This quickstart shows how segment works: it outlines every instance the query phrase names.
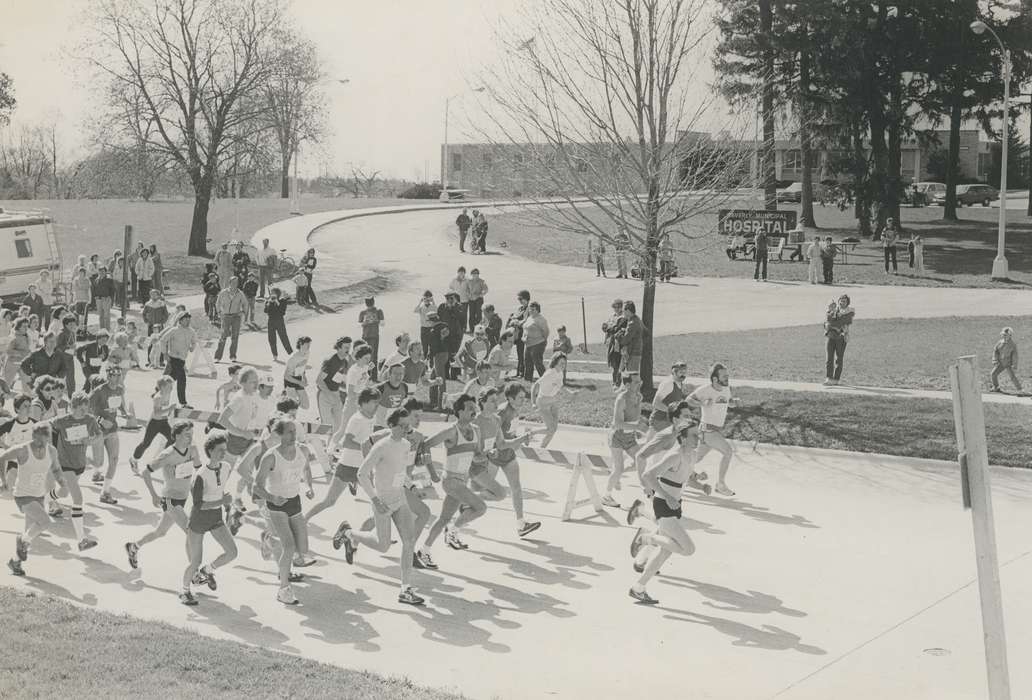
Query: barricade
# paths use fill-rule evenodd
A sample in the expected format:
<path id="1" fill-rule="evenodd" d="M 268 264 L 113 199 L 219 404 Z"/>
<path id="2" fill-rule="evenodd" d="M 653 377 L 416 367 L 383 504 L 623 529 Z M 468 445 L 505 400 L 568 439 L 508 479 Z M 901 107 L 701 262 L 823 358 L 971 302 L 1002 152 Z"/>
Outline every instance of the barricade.
<path id="1" fill-rule="evenodd" d="M 571 468 L 571 476 L 562 514 L 562 521 L 571 521 L 574 510 L 590 504 L 596 513 L 601 514 L 604 510 L 599 492 L 594 480 L 593 467 L 611 468 L 611 461 L 604 456 L 545 448 L 521 447 L 516 450 L 520 456 L 539 462 L 564 466 Z M 579 483 L 583 480 L 588 492 L 588 497 L 584 499 L 577 499 Z"/>

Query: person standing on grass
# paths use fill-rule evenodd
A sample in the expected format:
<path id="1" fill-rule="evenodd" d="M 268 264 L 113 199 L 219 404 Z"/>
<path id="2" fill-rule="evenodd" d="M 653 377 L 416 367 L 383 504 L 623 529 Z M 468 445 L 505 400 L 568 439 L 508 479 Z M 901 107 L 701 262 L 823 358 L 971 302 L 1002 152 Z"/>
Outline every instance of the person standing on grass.
<path id="1" fill-rule="evenodd" d="M 465 252 L 465 242 L 470 228 L 472 224 L 472 220 L 468 214 L 468 210 L 464 208 L 456 219 L 456 225 L 458 229 L 459 239 L 459 244 L 460 252 Z"/>
<path id="2" fill-rule="evenodd" d="M 615 299 L 611 306 L 613 314 L 607 321 L 603 322 L 602 327 L 605 338 L 605 343 L 607 354 L 607 363 L 611 369 L 613 387 L 618 390 L 622 384 L 621 375 L 622 358 L 619 341 L 619 333 L 626 325 L 626 320 L 623 314 L 623 300 Z"/>
<path id="3" fill-rule="evenodd" d="M 146 249 L 142 249 L 138 260 L 135 267 L 138 280 L 138 295 L 137 299 L 142 306 L 150 297 L 149 293 L 152 287 L 155 269 L 153 260 L 150 257 L 150 251 Z"/>
<path id="4" fill-rule="evenodd" d="M 534 381 L 534 372 L 536 368 L 539 377 L 545 375 L 545 370 L 543 357 L 546 349 L 550 331 L 547 321 L 541 313 L 541 308 L 539 302 L 529 302 L 527 310 L 528 314 L 522 325 L 524 333 L 524 380 L 528 382 Z"/>
<path id="5" fill-rule="evenodd" d="M 768 239 L 766 231 L 762 229 L 756 233 L 754 241 L 754 258 L 755 262 L 754 277 L 755 281 L 761 281 L 761 267 L 762 269 L 762 281 L 767 281 L 768 251 Z"/>
<path id="6" fill-rule="evenodd" d="M 896 230 L 894 218 L 886 218 L 885 226 L 881 234 L 884 257 L 884 262 L 885 274 L 889 274 L 889 264 L 891 258 L 892 268 L 892 274 L 897 274 L 897 254 L 896 243 L 898 239 L 898 233 Z"/>
<path id="7" fill-rule="evenodd" d="M 642 321 L 636 314 L 636 308 L 633 301 L 626 301 L 623 305 L 623 316 L 625 320 L 625 325 L 618 333 L 618 339 L 621 355 L 621 370 L 625 373 L 639 373 L 642 355 L 644 326 Z"/>
<path id="8" fill-rule="evenodd" d="M 194 351 L 196 344 L 196 335 L 194 330 L 190 327 L 191 319 L 189 312 L 183 312 L 178 318 L 175 325 L 165 330 L 158 340 L 160 351 L 166 356 L 166 365 L 164 373 L 176 380 L 177 388 L 177 396 L 179 404 L 185 408 L 189 408 L 186 396 L 186 361 L 190 352 Z"/>
<path id="9" fill-rule="evenodd" d="M 273 274 L 277 261 L 277 251 L 269 247 L 269 239 L 265 238 L 262 242 L 262 248 L 258 250 L 256 255 L 259 274 L 259 296 L 265 299 L 267 286 L 271 287 L 273 280 Z"/>
<path id="10" fill-rule="evenodd" d="M 820 276 L 821 256 L 821 244 L 819 236 L 815 236 L 813 242 L 807 247 L 806 258 L 808 261 L 808 280 L 810 284 L 817 284 Z"/>
<path id="11" fill-rule="evenodd" d="M 603 236 L 599 234 L 597 246 L 593 252 L 590 249 L 591 242 L 589 238 L 589 265 L 593 255 L 596 268 L 596 277 L 606 278 L 605 260 L 606 250 L 605 242 Z"/>
<path id="12" fill-rule="evenodd" d="M 246 299 L 239 288 L 239 279 L 234 275 L 229 281 L 229 286 L 221 291 L 216 302 L 216 307 L 221 319 L 221 336 L 215 352 L 215 361 L 221 361 L 225 347 L 227 338 L 230 338 L 230 360 L 235 362 L 236 358 L 242 318 L 246 305 Z"/>
<path id="13" fill-rule="evenodd" d="M 144 248 L 143 242 L 138 242 L 129 256 L 127 260 L 122 262 L 128 264 L 130 287 L 130 299 L 135 299 L 138 295 L 138 279 L 136 269 L 136 265 L 140 257 L 141 252 Z M 114 269 L 112 268 L 112 274 L 114 274 Z"/>
<path id="14" fill-rule="evenodd" d="M 371 297 L 365 299 L 365 308 L 360 312 L 358 320 L 361 327 L 362 339 L 368 344 L 372 351 L 370 375 L 372 380 L 377 380 L 377 369 L 380 334 L 380 329 L 385 323 L 384 312 L 375 306 L 375 299 Z"/>
<path id="15" fill-rule="evenodd" d="M 1016 374 L 1018 359 L 1018 350 L 1013 337 L 1013 331 L 1011 327 L 1004 327 L 1000 333 L 1000 339 L 993 348 L 993 366 L 990 376 L 991 392 L 1001 392 L 1002 390 L 999 384 L 999 376 L 1005 372 L 1019 393 L 1023 392 L 1023 388 Z"/>
<path id="16" fill-rule="evenodd" d="M 154 266 L 153 287 L 163 294 L 165 290 L 165 285 L 163 264 L 161 256 L 156 244 L 151 244 L 149 249 L 150 251 L 150 257 Z"/>
<path id="17" fill-rule="evenodd" d="M 621 231 L 616 235 L 614 245 L 618 272 L 617 279 L 626 279 L 628 276 L 627 261 L 627 253 L 630 247 L 630 237 L 625 231 Z"/>
<path id="18" fill-rule="evenodd" d="M 923 253 L 924 244 L 923 239 L 918 235 L 913 236 L 914 256 L 914 274 L 919 277 L 923 277 L 925 275 L 925 271 Z"/>
<path id="19" fill-rule="evenodd" d="M 264 311 L 267 317 L 267 331 L 268 341 L 274 362 L 278 362 L 277 335 L 288 356 L 293 352 L 285 324 L 286 307 L 290 302 L 282 297 L 282 291 L 277 287 L 271 287 L 269 294 L 264 306 Z"/>
<path id="20" fill-rule="evenodd" d="M 525 371 L 524 362 L 525 353 L 524 352 L 525 348 L 523 328 L 523 323 L 527 317 L 528 313 L 528 306 L 530 302 L 530 292 L 524 289 L 518 292 L 517 297 L 518 306 L 516 310 L 511 313 L 506 323 L 506 327 L 512 329 L 514 336 L 514 344 L 516 349 L 517 359 L 517 376 L 523 376 Z"/>
<path id="21" fill-rule="evenodd" d="M 842 372 L 844 354 L 848 340 L 850 328 L 855 316 L 855 310 L 851 308 L 849 295 L 842 294 L 837 301 L 833 300 L 829 305 L 826 311 L 825 327 L 826 345 L 826 375 L 825 386 L 833 386 L 838 385 Z"/>
<path id="22" fill-rule="evenodd" d="M 838 252 L 838 247 L 834 244 L 831 236 L 826 236 L 824 244 L 820 252 L 824 284 L 829 285 L 833 284 L 834 262 Z"/>

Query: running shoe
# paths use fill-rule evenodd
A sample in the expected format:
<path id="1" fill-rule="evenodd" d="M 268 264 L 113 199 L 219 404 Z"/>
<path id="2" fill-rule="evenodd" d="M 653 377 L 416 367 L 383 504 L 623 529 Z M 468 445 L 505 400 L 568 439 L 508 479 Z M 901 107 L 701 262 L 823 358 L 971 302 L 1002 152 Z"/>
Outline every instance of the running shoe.
<path id="1" fill-rule="evenodd" d="M 104 475 L 99 472 L 94 472 L 91 478 L 91 482 L 97 484 L 101 484 L 104 480 Z"/>
<path id="2" fill-rule="evenodd" d="M 621 506 L 619 502 L 609 494 L 607 494 L 602 497 L 601 501 L 603 505 L 608 507 L 615 508 L 620 508 Z"/>
<path id="3" fill-rule="evenodd" d="M 421 563 L 423 568 L 431 570 L 437 570 L 439 567 L 433 560 L 429 551 L 416 551 L 415 555 Z"/>
<path id="4" fill-rule="evenodd" d="M 198 601 L 193 594 L 189 591 L 184 591 L 179 594 L 179 600 L 181 604 L 188 606 L 196 606 L 198 603 Z"/>
<path id="5" fill-rule="evenodd" d="M 81 540 L 79 542 L 77 546 L 79 551 L 84 551 L 90 549 L 94 547 L 98 544 L 97 540 L 87 535 Z"/>
<path id="6" fill-rule="evenodd" d="M 346 538 L 346 533 L 352 528 L 347 520 L 341 522 L 332 539 L 332 545 L 335 550 L 339 550 L 343 544 Z"/>
<path id="7" fill-rule="evenodd" d="M 405 587 L 398 596 L 398 602 L 415 606 L 420 606 L 424 604 L 425 600 L 414 593 L 411 587 Z"/>
<path id="8" fill-rule="evenodd" d="M 445 541 L 448 546 L 456 550 L 467 550 L 468 546 L 460 540 L 455 531 L 448 527 L 445 534 Z"/>
<path id="9" fill-rule="evenodd" d="M 291 572 L 288 576 L 288 581 L 291 583 L 295 583 L 302 582 L 305 578 L 305 574 L 300 572 Z"/>
<path id="10" fill-rule="evenodd" d="M 289 585 L 280 588 L 277 594 L 277 599 L 278 601 L 287 605 L 296 605 L 300 602 L 298 600 L 294 595 L 291 586 Z"/>
<path id="11" fill-rule="evenodd" d="M 138 555 L 140 548 L 135 542 L 127 542 L 125 545 L 125 549 L 127 553 L 130 568 L 134 570 L 138 568 Z"/>
<path id="12" fill-rule="evenodd" d="M 203 567 L 201 571 L 203 572 L 204 577 L 204 581 L 212 592 L 217 590 L 217 584 L 216 580 L 212 571 L 206 567 Z"/>
<path id="13" fill-rule="evenodd" d="M 640 604 L 647 605 L 654 605 L 660 602 L 656 599 L 652 598 L 644 589 L 637 591 L 632 587 L 629 591 L 629 595 Z"/>
<path id="14" fill-rule="evenodd" d="M 343 544 L 345 551 L 345 558 L 348 564 L 353 564 L 354 560 L 354 556 L 357 549 L 357 545 L 353 543 L 349 536 L 351 531 L 349 527 L 345 534 Z"/>
<path id="15" fill-rule="evenodd" d="M 419 551 L 413 553 L 412 564 L 413 568 L 418 569 L 424 569 L 426 568 L 421 561 L 419 555 Z"/>
<path id="16" fill-rule="evenodd" d="M 228 526 L 232 536 L 236 536 L 242 526 L 243 520 L 243 513 L 238 509 L 235 508 L 230 514 L 228 518 Z"/>
<path id="17" fill-rule="evenodd" d="M 28 542 L 23 539 L 21 535 L 16 536 L 16 556 L 19 561 L 23 562 L 27 560 L 29 548 Z"/>
<path id="18" fill-rule="evenodd" d="M 626 521 L 628 525 L 633 525 L 634 521 L 640 516 L 640 509 L 642 505 L 642 501 L 639 499 L 635 499 L 629 508 Z"/>
<path id="19" fill-rule="evenodd" d="M 107 492 L 103 492 L 99 498 L 99 502 L 110 505 L 117 505 L 118 501 Z"/>
<path id="20" fill-rule="evenodd" d="M 262 531 L 260 538 L 260 552 L 263 559 L 267 561 L 272 558 L 273 552 L 271 537 L 267 531 Z"/>
<path id="21" fill-rule="evenodd" d="M 307 557 L 301 554 L 297 554 L 294 558 L 292 564 L 293 566 L 303 568 L 311 566 L 315 564 L 317 560 L 313 557 Z"/>
<path id="22" fill-rule="evenodd" d="M 541 522 L 536 522 L 526 521 L 522 527 L 518 528 L 518 536 L 522 538 L 532 533 L 541 527 Z"/>
<path id="23" fill-rule="evenodd" d="M 645 533 L 645 527 L 639 527 L 630 545 L 630 554 L 632 558 L 636 558 L 641 548 L 644 544 L 643 540 Z"/>
<path id="24" fill-rule="evenodd" d="M 9 559 L 7 563 L 8 567 L 13 575 L 18 576 L 25 576 L 25 572 L 22 567 L 21 562 L 16 559 Z"/>
<path id="25" fill-rule="evenodd" d="M 62 507 L 59 503 L 55 501 L 51 501 L 50 505 L 48 509 L 48 514 L 52 517 L 60 517 L 63 515 L 64 511 Z"/>
<path id="26" fill-rule="evenodd" d="M 724 483 L 718 483 L 714 490 L 719 494 L 729 497 L 734 496 L 735 492 L 730 489 Z"/>
<path id="27" fill-rule="evenodd" d="M 131 456 L 129 460 L 130 467 L 133 474 L 138 476 L 140 472 L 139 471 L 139 466 L 138 461 L 135 457 Z"/>
<path id="28" fill-rule="evenodd" d="M 191 581 L 192 585 L 204 585 L 206 582 L 206 577 L 204 573 L 203 568 L 201 568 L 195 573 Z"/>

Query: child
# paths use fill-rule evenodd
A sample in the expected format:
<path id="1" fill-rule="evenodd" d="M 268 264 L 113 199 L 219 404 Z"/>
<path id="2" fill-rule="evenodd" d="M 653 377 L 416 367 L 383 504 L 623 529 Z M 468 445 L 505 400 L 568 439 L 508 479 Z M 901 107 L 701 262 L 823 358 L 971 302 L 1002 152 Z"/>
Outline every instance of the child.
<path id="1" fill-rule="evenodd" d="M 119 367 L 124 374 L 134 365 L 133 356 L 137 353 L 129 347 L 128 333 L 121 331 L 115 334 L 114 339 L 114 346 L 110 348 L 108 358 L 108 364 Z M 139 367 L 138 361 L 134 364 Z"/>
<path id="2" fill-rule="evenodd" d="M 165 302 L 160 293 L 157 289 L 151 289 L 148 302 L 144 305 L 143 314 L 143 319 L 147 328 L 147 335 L 150 336 L 163 328 L 169 317 L 169 313 Z"/>
<path id="3" fill-rule="evenodd" d="M 573 348 L 572 340 L 567 335 L 565 326 L 559 326 L 557 330 L 558 337 L 553 340 L 553 355 L 560 353 L 567 357 L 572 354 Z M 567 385 L 566 374 L 566 367 L 564 362 L 563 371 L 563 386 Z"/>
<path id="4" fill-rule="evenodd" d="M 205 295 L 204 304 L 204 310 L 211 323 L 217 323 L 218 319 L 216 300 L 221 290 L 218 273 L 211 271 L 203 282 L 203 290 Z"/>
<path id="5" fill-rule="evenodd" d="M 1004 327 L 1001 331 L 999 340 L 996 344 L 993 351 L 993 368 L 990 376 L 991 392 L 1001 392 L 999 381 L 1000 374 L 1006 372 L 1019 393 L 1023 391 L 1022 386 L 1016 374 L 1018 358 L 1018 352 L 1016 344 L 1013 338 L 1013 331 L 1011 327 Z"/>
<path id="6" fill-rule="evenodd" d="M 242 290 L 246 300 L 243 322 L 247 325 L 257 330 L 258 326 L 255 322 L 254 310 L 255 306 L 255 300 L 257 296 L 259 288 L 259 282 L 258 277 L 255 271 L 251 271 L 242 285 Z"/>
<path id="7" fill-rule="evenodd" d="M 299 269 L 295 275 L 293 281 L 296 287 L 296 291 L 295 295 L 296 303 L 300 306 L 310 306 L 308 288 L 309 281 L 307 275 Z"/>

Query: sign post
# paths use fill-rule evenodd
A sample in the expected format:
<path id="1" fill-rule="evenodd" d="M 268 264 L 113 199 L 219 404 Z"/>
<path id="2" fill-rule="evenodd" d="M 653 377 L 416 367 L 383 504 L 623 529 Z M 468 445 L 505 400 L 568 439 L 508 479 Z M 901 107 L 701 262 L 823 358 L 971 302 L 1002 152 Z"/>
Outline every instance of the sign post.
<path id="1" fill-rule="evenodd" d="M 128 305 L 128 298 L 131 290 L 128 285 L 129 269 L 129 261 L 130 251 L 132 244 L 132 225 L 125 225 L 124 231 L 123 254 L 123 266 L 121 283 L 123 292 L 121 296 L 121 315 L 124 320 L 126 318 Z"/>
<path id="2" fill-rule="evenodd" d="M 975 356 L 965 356 L 949 367 L 953 397 L 955 425 L 962 482 L 962 495 L 965 508 L 970 507 L 972 514 L 977 569 L 990 700 L 1011 700 L 997 548 L 996 544 L 991 494 L 991 480 L 987 452 L 984 415 Z"/>

